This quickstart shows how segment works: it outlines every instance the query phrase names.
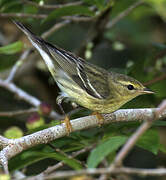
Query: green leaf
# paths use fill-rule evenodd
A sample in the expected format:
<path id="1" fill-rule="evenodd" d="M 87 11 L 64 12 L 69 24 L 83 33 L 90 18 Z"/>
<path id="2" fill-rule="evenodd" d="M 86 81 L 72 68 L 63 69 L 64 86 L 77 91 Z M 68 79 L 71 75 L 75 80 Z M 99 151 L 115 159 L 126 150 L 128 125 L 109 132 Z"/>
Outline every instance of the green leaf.
<path id="1" fill-rule="evenodd" d="M 41 161 L 39 160 L 45 159 L 45 157 L 39 156 L 34 156 L 33 152 L 31 151 L 28 151 L 24 152 L 13 158 L 9 161 L 9 167 L 10 171 L 13 171 L 18 170 L 22 168 L 24 168 L 35 163 L 36 162 Z"/>
<path id="2" fill-rule="evenodd" d="M 159 81 L 151 85 L 150 90 L 151 88 L 154 92 L 158 92 L 154 95 L 157 97 L 161 98 L 165 98 L 166 96 L 165 89 L 166 85 L 166 81 L 164 80 L 160 81 Z"/>
<path id="3" fill-rule="evenodd" d="M 0 47 L 0 54 L 7 54 L 8 55 L 16 53 L 22 50 L 23 48 L 23 43 L 20 41 L 16 41 L 18 42 L 15 42 L 6 46 Z"/>
<path id="4" fill-rule="evenodd" d="M 109 7 L 112 2 L 111 1 L 99 0 L 93 0 L 95 5 L 101 10 L 105 9 L 108 5 Z M 108 2 L 108 3 L 107 4 L 107 2 Z"/>
<path id="5" fill-rule="evenodd" d="M 164 153 L 166 153 L 166 147 L 162 144 L 159 145 L 159 150 Z"/>
<path id="6" fill-rule="evenodd" d="M 3 71 L 10 68 L 14 65 L 18 58 L 16 55 L 10 55 L 0 54 L 0 71 Z"/>
<path id="7" fill-rule="evenodd" d="M 46 19 L 45 18 L 44 22 L 49 21 L 54 19 L 59 18 L 63 16 L 79 15 L 93 16 L 94 14 L 95 13 L 88 9 L 90 8 L 83 6 L 67 6 L 69 7 L 65 7 L 59 8 L 50 13 Z"/>
<path id="8" fill-rule="evenodd" d="M 158 152 L 160 143 L 159 145 L 159 138 L 157 130 L 153 129 L 151 129 L 149 130 L 141 137 L 140 138 L 136 144 L 138 146 L 142 148 L 152 152 L 152 153 L 156 155 Z"/>
<path id="9" fill-rule="evenodd" d="M 166 10 L 165 12 L 166 5 L 166 1 L 164 0 L 157 0 L 159 1 L 153 0 L 145 0 L 145 2 L 146 2 L 152 6 L 157 12 L 165 21 L 166 17 Z"/>
<path id="10" fill-rule="evenodd" d="M 114 152 L 122 145 L 126 142 L 127 138 L 126 136 L 115 136 L 117 137 L 112 137 L 106 141 L 97 146 L 90 154 L 88 158 L 87 165 L 88 163 L 88 168 L 93 168 L 97 167 L 98 164 L 108 155 L 113 152 Z"/>
<path id="11" fill-rule="evenodd" d="M 56 152 L 46 152 L 32 151 L 28 151 L 23 153 L 18 157 L 20 158 L 15 158 L 15 163 L 14 161 L 13 163 L 14 159 L 11 160 L 10 169 L 15 170 L 22 168 L 23 168 L 32 164 L 39 161 L 44 159 L 51 158 L 55 159 L 59 161 L 63 161 L 66 164 L 72 168 L 76 170 L 81 169 L 82 169 L 82 165 L 76 160 L 75 159 L 71 159 L 64 155 Z"/>
<path id="12" fill-rule="evenodd" d="M 25 13 L 34 14 L 38 12 L 38 11 L 37 7 L 36 7 L 32 5 L 27 5 L 25 6 L 24 4 L 23 9 L 24 14 Z"/>
<path id="13" fill-rule="evenodd" d="M 4 3 L 3 4 L 2 8 L 1 6 L 1 11 L 7 13 L 15 12 L 19 12 L 21 10 L 22 6 L 23 5 L 19 2 L 21 1 L 13 0 L 11 1 L 7 1 Z"/>
<path id="14" fill-rule="evenodd" d="M 158 120 L 159 121 L 155 121 L 153 124 L 153 126 L 166 126 L 166 121 Z"/>
<path id="15" fill-rule="evenodd" d="M 8 2 L 5 0 L 0 0 L 0 12 L 2 12 L 3 8 L 3 6 Z"/>
<path id="16" fill-rule="evenodd" d="M 41 153 L 41 155 L 44 155 L 49 158 L 53 158 L 59 161 L 62 161 L 66 164 L 72 168 L 76 170 L 81 169 L 82 169 L 82 165 L 76 160 L 75 159 L 71 159 L 64 155 L 59 153 L 54 153 L 56 152 L 52 153 L 48 153 L 50 154 L 46 153 Z"/>

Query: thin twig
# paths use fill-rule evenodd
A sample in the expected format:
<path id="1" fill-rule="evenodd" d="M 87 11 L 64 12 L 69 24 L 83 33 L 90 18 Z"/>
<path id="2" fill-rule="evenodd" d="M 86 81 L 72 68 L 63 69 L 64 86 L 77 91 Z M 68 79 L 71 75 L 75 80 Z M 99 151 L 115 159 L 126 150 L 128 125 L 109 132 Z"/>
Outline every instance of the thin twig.
<path id="1" fill-rule="evenodd" d="M 12 111 L 4 112 L 0 112 L 0 116 L 6 117 L 10 117 L 24 115 L 33 113 L 38 111 L 38 109 L 36 108 L 29 108 L 31 109 L 24 110 Z"/>
<path id="2" fill-rule="evenodd" d="M 61 8 L 71 6 L 75 6 L 83 4 L 83 1 L 71 2 L 72 3 L 60 4 L 55 4 L 57 5 L 54 4 L 50 5 L 42 4 L 42 5 L 31 1 L 29 0 L 22 0 L 22 2 L 24 2 L 28 4 L 32 5 L 39 8 L 46 9 L 51 9 L 49 10 L 54 9 Z"/>
<path id="3" fill-rule="evenodd" d="M 45 14 L 33 14 L 19 13 L 0 13 L 0 17 L 5 18 L 28 18 L 39 19 L 43 19 L 47 17 L 47 15 Z"/>
<path id="4" fill-rule="evenodd" d="M 17 62 L 16 63 L 12 68 L 8 77 L 5 81 L 7 82 L 11 82 L 13 80 L 16 73 L 19 68 L 24 62 L 30 53 L 31 51 L 31 49 L 27 49 L 29 50 L 24 51 L 21 55 Z"/>
<path id="5" fill-rule="evenodd" d="M 115 25 L 122 19 L 128 15 L 132 10 L 141 5 L 145 3 L 141 0 L 140 0 L 136 2 L 130 6 L 125 10 L 118 15 L 107 24 L 106 28 L 109 29 L 113 27 Z"/>
<path id="6" fill-rule="evenodd" d="M 149 81 L 144 83 L 145 86 L 153 84 L 163 80 L 166 79 L 166 74 L 162 74 L 162 75 L 153 79 Z"/>
<path id="7" fill-rule="evenodd" d="M 72 153 L 72 157 L 75 157 L 86 152 L 90 150 L 96 146 L 96 144 L 92 144 L 92 145 L 86 147 L 78 151 Z"/>
<path id="8" fill-rule="evenodd" d="M 94 20 L 96 17 L 97 16 L 90 17 L 86 16 L 88 17 L 84 16 L 63 16 L 62 19 L 67 20 L 71 20 L 73 22 L 86 22 Z"/>
<path id="9" fill-rule="evenodd" d="M 44 19 L 49 15 L 45 14 L 32 14 L 26 13 L 28 14 L 24 13 L 0 13 L 0 17 L 5 18 L 27 18 L 40 19 Z M 95 17 L 88 17 L 90 16 L 85 17 L 79 16 L 64 16 L 60 18 L 66 20 L 71 20 L 73 22 L 83 22 L 90 21 Z"/>
<path id="10" fill-rule="evenodd" d="M 109 174 L 113 175 L 124 174 L 132 175 L 147 176 L 165 176 L 166 174 L 166 168 L 150 169 L 133 168 L 123 167 L 117 167 L 119 168 L 112 169 L 106 168 L 88 169 L 74 171 L 74 170 L 63 171 L 59 171 L 51 174 L 43 178 L 47 180 L 53 179 L 68 178 L 75 176 L 86 175 L 92 175 Z M 31 180 L 31 178 L 27 178 L 26 180 Z M 34 179 L 32 180 L 36 180 L 38 179 Z"/>
<path id="11" fill-rule="evenodd" d="M 66 153 L 59 148 L 54 147 L 54 144 L 53 146 L 50 142 L 49 145 L 51 147 L 57 152 L 67 157 L 69 158 L 67 159 L 73 159 L 78 162 L 78 163 L 84 165 L 82 166 L 87 167 L 85 164 L 86 163 L 81 162 L 80 160 L 76 159 L 71 155 Z M 62 161 L 61 161 L 62 163 L 64 162 Z"/>
<path id="12" fill-rule="evenodd" d="M 56 170 L 64 165 L 64 164 L 62 161 L 60 162 L 55 165 L 51 167 L 49 167 L 41 174 L 45 174 L 43 175 L 48 174 Z M 84 153 L 92 149 L 95 145 L 94 144 L 89 146 L 88 146 L 78 151 L 72 153 L 71 157 L 74 158 L 79 155 Z"/>
<path id="13" fill-rule="evenodd" d="M 47 37 L 54 32 L 63 27 L 71 22 L 70 20 L 65 20 L 61 22 L 56 24 L 47 31 L 42 34 L 42 38 L 46 38 Z"/>

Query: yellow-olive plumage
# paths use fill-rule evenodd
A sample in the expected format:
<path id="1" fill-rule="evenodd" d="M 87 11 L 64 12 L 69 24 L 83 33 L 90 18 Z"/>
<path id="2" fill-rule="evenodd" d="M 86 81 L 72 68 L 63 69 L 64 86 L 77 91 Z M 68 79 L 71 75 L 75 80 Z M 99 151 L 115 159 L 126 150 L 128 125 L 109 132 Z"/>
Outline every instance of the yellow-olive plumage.
<path id="1" fill-rule="evenodd" d="M 35 35 L 22 24 L 18 22 L 14 22 L 28 37 L 34 47 L 39 51 L 45 62 L 48 68 L 58 85 L 62 91 L 62 96 L 67 97 L 78 104 L 91 110 L 96 112 L 103 113 L 110 113 L 118 109 L 124 104 L 139 95 L 153 92 L 146 88 L 138 81 L 132 78 L 125 75 L 107 71 L 102 68 L 96 66 L 87 62 L 79 57 L 78 57 L 51 44 L 45 41 L 41 38 Z"/>

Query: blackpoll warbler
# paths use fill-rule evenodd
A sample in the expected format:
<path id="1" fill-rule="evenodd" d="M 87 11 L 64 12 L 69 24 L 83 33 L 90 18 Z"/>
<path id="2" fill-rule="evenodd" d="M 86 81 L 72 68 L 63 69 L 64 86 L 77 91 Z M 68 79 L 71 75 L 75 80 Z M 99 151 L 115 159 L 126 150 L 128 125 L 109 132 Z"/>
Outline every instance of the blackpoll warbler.
<path id="1" fill-rule="evenodd" d="M 112 72 L 108 72 L 104 69 L 96 66 L 71 53 L 61 49 L 45 41 L 39 37 L 34 34 L 22 24 L 19 22 L 14 22 L 27 36 L 31 42 L 33 46 L 37 49 L 43 58 L 47 66 L 53 77 L 57 83 L 62 92 L 62 97 L 68 97 L 72 101 L 95 112 L 100 113 L 110 113 L 118 109 L 124 104 L 139 95 L 150 93 L 154 93 L 146 88 L 138 81 L 132 78 L 125 75 Z M 69 122 L 70 121 L 66 121 L 67 131 L 71 133 L 71 126 Z M 70 120 L 67 117 L 66 120 Z"/>

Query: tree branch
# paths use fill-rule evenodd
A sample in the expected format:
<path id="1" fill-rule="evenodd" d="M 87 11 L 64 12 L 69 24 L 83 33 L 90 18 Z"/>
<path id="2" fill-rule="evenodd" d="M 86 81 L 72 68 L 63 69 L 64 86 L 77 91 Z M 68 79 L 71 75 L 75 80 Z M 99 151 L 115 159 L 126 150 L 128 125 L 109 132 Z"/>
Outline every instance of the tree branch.
<path id="1" fill-rule="evenodd" d="M 4 81 L 8 82 L 11 82 L 13 80 L 16 73 L 19 68 L 24 62 L 30 53 L 32 49 L 29 49 L 23 52 L 18 60 L 12 68 L 7 79 Z"/>
<path id="2" fill-rule="evenodd" d="M 67 135 L 68 133 L 66 129 L 64 122 L 63 124 L 59 125 L 57 125 L 53 127 L 39 131 L 30 135 L 25 136 L 18 139 L 11 140 L 1 139 L 1 144 L 5 144 L 6 147 L 4 147 L 0 153 L 0 161 L 2 165 L 4 168 L 5 173 L 8 173 L 8 160 L 24 150 L 25 150 L 31 147 L 41 144 L 46 144 L 54 140 Z M 103 114 L 104 122 L 102 123 L 106 124 L 114 122 L 123 122 L 143 120 L 146 119 L 146 120 L 151 122 L 151 120 L 154 116 L 154 110 L 159 110 L 157 109 L 152 109 L 148 108 L 146 109 L 129 109 L 119 110 L 113 113 L 109 114 Z M 89 116 L 76 119 L 71 121 L 72 127 L 73 127 L 73 131 L 77 131 L 81 130 L 98 126 L 98 121 L 97 117 L 93 115 L 94 116 Z M 159 115 L 159 119 L 166 117 L 166 110 Z M 9 141 L 9 143 L 7 147 L 6 145 Z"/>
<path id="3" fill-rule="evenodd" d="M 24 110 L 12 111 L 4 112 L 0 112 L 0 116 L 7 117 L 19 116 L 20 115 L 30 114 L 38 111 L 38 109 L 36 108 L 29 108 L 31 109 Z"/>

